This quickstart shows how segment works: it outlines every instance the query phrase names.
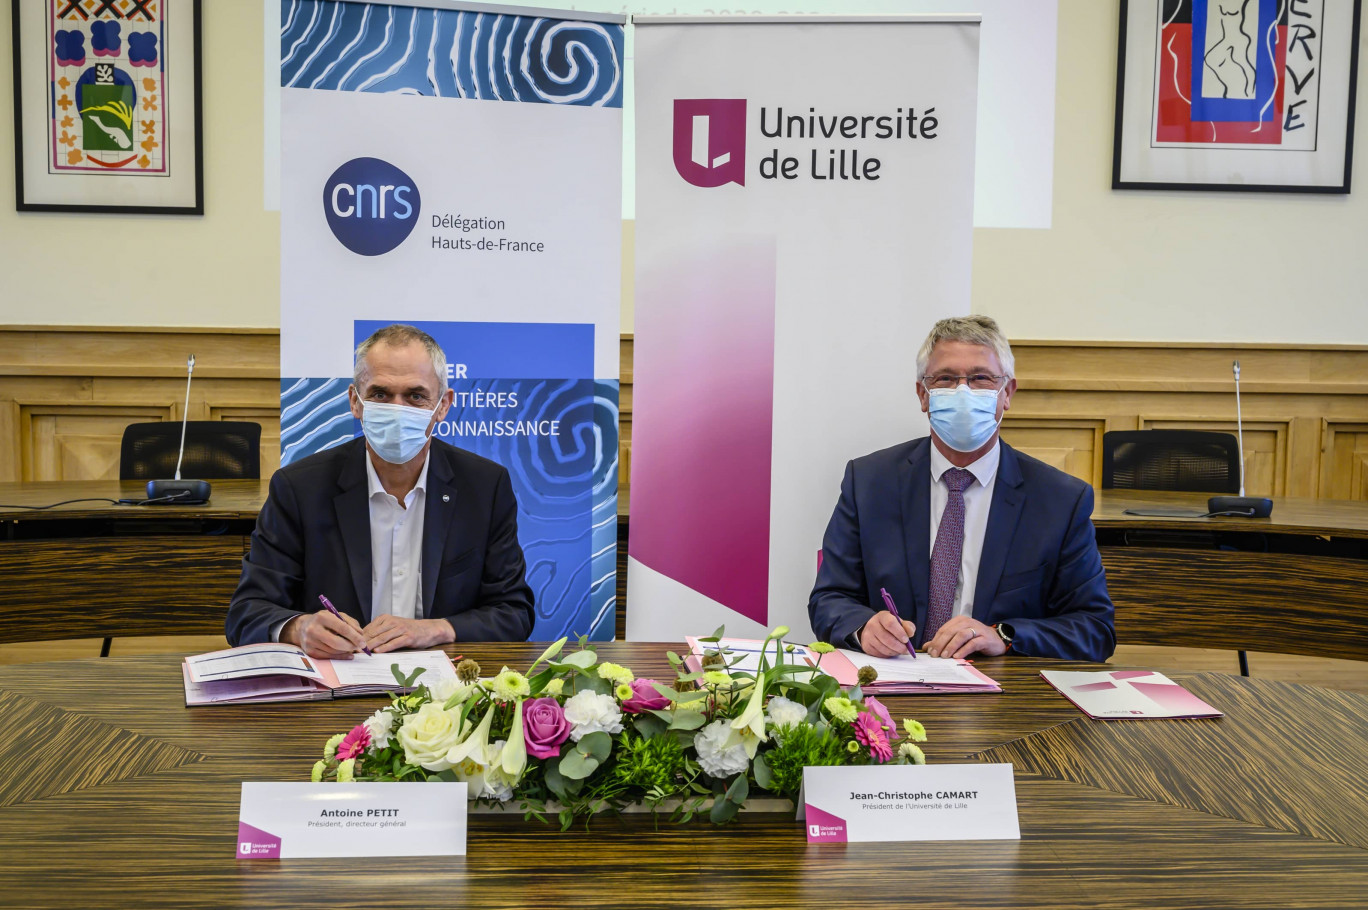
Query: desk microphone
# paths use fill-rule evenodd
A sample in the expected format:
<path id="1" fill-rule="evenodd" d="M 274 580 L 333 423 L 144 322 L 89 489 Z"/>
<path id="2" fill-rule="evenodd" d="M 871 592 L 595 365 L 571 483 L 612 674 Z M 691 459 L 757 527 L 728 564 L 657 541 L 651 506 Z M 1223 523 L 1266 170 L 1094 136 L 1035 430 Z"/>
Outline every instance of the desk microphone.
<path id="1" fill-rule="evenodd" d="M 1239 496 L 1213 496 L 1208 500 L 1208 512 L 1213 515 L 1266 518 L 1270 516 L 1273 502 L 1268 498 L 1245 496 L 1242 420 L 1239 391 L 1240 365 L 1237 359 L 1232 365 L 1234 378 L 1237 413 L 1237 433 L 1240 485 Z"/>
<path id="2" fill-rule="evenodd" d="M 211 489 L 210 483 L 202 480 L 181 480 L 181 471 L 188 421 L 188 407 L 190 387 L 196 357 L 192 353 L 187 360 L 187 385 L 180 446 L 174 480 L 150 480 L 146 486 L 148 504 L 201 504 L 208 501 Z"/>

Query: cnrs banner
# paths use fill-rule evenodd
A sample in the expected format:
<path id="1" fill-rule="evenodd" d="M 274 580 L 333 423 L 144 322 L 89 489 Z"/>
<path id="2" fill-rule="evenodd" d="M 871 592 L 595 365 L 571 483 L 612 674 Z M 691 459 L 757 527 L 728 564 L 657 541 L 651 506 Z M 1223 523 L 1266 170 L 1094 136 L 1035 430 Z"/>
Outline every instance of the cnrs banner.
<path id="1" fill-rule="evenodd" d="M 281 459 L 284 465 L 362 434 L 346 407 L 354 346 L 378 326 L 405 321 L 429 331 L 444 348 L 456 404 L 436 431 L 441 439 L 504 463 L 519 501 L 519 533 L 536 599 L 535 640 L 576 633 L 611 639 L 614 631 L 621 233 L 620 209 L 623 19 L 515 10 L 503 15 L 463 8 L 306 0 L 285 1 L 281 11 L 282 157 Z"/>
<path id="2" fill-rule="evenodd" d="M 915 353 L 934 319 L 969 311 L 979 27 L 976 17 L 872 19 L 636 19 L 637 224 L 628 637 L 671 641 L 725 623 L 730 634 L 746 634 L 784 623 L 801 639 L 811 629 L 805 612 L 822 538 L 847 460 L 926 432 L 915 394 Z"/>

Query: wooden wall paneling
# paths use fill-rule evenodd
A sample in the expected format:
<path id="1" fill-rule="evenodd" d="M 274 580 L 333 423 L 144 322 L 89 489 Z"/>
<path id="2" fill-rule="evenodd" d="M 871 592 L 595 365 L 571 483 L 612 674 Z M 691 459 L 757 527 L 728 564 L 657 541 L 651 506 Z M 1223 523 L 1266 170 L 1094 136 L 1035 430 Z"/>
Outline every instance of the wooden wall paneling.
<path id="1" fill-rule="evenodd" d="M 1323 451 L 1322 484 L 1326 497 L 1346 499 L 1368 499 L 1368 423 L 1354 423 L 1322 420 L 1322 447 Z"/>
<path id="2" fill-rule="evenodd" d="M 117 477 L 119 447 L 124 427 L 131 422 L 182 419 L 184 406 L 186 356 L 195 353 L 196 365 L 189 409 L 189 419 L 254 419 L 263 425 L 263 471 L 273 471 L 279 462 L 279 338 L 276 330 L 0 326 L 0 436 L 10 444 L 0 446 L 0 479 L 9 481 L 102 479 Z"/>
<path id="3" fill-rule="evenodd" d="M 1019 450 L 1089 483 L 1100 484 L 1102 437 L 1105 430 L 1105 420 L 1056 419 L 1045 416 L 1021 414 L 1015 408 L 1004 415 L 1002 430 L 1003 439 Z"/>

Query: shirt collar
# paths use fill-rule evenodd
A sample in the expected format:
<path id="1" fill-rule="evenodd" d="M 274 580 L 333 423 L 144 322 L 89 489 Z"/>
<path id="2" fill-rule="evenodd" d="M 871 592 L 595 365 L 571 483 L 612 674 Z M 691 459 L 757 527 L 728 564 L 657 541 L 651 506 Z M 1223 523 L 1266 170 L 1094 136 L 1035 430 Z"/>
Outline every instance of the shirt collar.
<path id="1" fill-rule="evenodd" d="M 985 454 L 965 468 L 972 473 L 981 486 L 985 486 L 996 474 L 999 466 L 1001 439 Z M 939 482 L 943 474 L 953 466 L 939 449 L 932 439 L 931 444 L 931 461 L 930 466 L 932 482 Z"/>
<path id="2" fill-rule="evenodd" d="M 387 496 L 391 496 L 384 488 L 373 465 L 369 452 L 367 450 L 365 460 L 368 488 L 368 498 L 374 498 L 377 493 Z M 408 502 L 413 502 L 413 493 L 421 490 L 425 493 L 427 477 L 431 454 L 430 447 L 413 490 L 407 498 Z"/>

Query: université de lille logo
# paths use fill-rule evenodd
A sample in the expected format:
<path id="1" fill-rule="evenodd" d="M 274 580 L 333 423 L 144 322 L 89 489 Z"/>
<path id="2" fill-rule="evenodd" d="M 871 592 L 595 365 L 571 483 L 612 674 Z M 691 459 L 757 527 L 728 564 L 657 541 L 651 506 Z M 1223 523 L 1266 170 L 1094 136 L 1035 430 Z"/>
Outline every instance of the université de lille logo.
<path id="1" fill-rule="evenodd" d="M 677 172 L 689 184 L 703 188 L 714 188 L 730 182 L 745 186 L 746 99 L 678 99 L 674 101 L 673 156 Z"/>

